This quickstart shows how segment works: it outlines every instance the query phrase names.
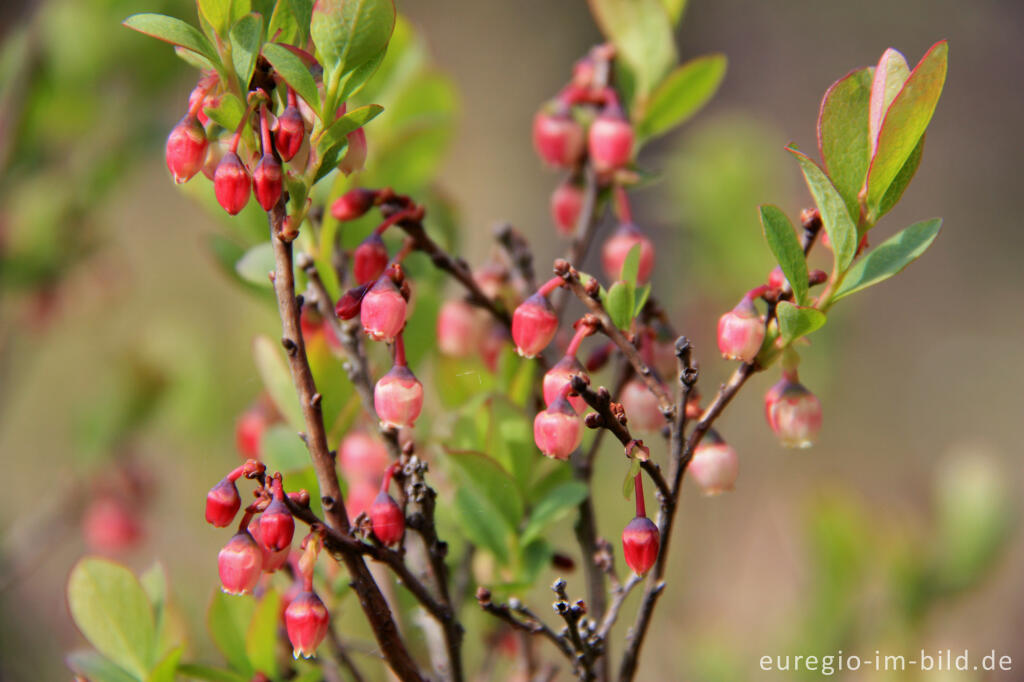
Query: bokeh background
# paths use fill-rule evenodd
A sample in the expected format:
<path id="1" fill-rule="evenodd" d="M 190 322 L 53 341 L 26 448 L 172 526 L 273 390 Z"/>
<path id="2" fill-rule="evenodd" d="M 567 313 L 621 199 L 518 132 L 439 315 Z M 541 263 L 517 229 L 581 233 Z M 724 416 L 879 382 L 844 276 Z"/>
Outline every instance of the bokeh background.
<path id="1" fill-rule="evenodd" d="M 640 676 L 643 680 L 756 680 L 762 654 L 915 653 L 922 648 L 1008 654 L 1024 669 L 1024 546 L 1014 521 L 1020 509 L 1024 318 L 1019 163 L 1024 115 L 1024 4 L 1007 0 L 873 0 L 825 3 L 808 0 L 692 0 L 677 36 L 683 58 L 716 51 L 729 55 L 729 71 L 717 99 L 683 130 L 651 146 L 640 160 L 661 177 L 637 197 L 639 219 L 659 243 L 654 289 L 698 349 L 707 388 L 729 371 L 714 355 L 713 323 L 771 264 L 757 221 L 756 205 L 772 201 L 793 215 L 811 201 L 783 145 L 813 149 L 818 101 L 830 82 L 894 45 L 914 63 L 936 39 L 951 41 L 951 68 L 917 177 L 899 206 L 879 226 L 876 241 L 916 220 L 943 215 L 944 230 L 926 256 L 901 276 L 842 305 L 805 355 L 802 377 L 825 404 L 825 428 L 815 449 L 791 453 L 776 446 L 763 422 L 759 397 L 775 377 L 758 375 L 722 421 L 722 429 L 741 453 L 742 475 L 736 493 L 712 499 L 686 494 L 670 561 L 670 586 L 659 607 Z M 225 276 L 209 253 L 208 237 L 224 219 L 205 210 L 169 182 L 162 158 L 163 138 L 181 114 L 193 74 L 167 50 L 116 25 L 128 13 L 160 10 L 191 20 L 195 13 L 187 0 L 15 0 L 0 7 L 4 59 L 0 89 L 0 245 L 0 453 L 4 471 L 0 510 L 0 680 L 67 679 L 61 655 L 81 642 L 68 617 L 63 590 L 72 563 L 87 550 L 79 523 L 86 501 L 111 483 L 112 459 L 134 462 L 141 475 L 143 542 L 119 558 L 139 570 L 158 558 L 168 567 L 197 658 L 215 658 L 201 631 L 222 535 L 201 522 L 202 492 L 235 462 L 234 420 L 260 390 L 248 348 L 255 333 L 275 333 L 275 311 Z M 539 264 L 559 254 L 546 206 L 557 176 L 541 168 L 528 142 L 532 113 L 567 77 L 569 64 L 600 38 L 583 2 L 423 0 L 397 4 L 425 36 L 437 65 L 452 77 L 460 93 L 459 121 L 441 182 L 459 208 L 467 259 L 486 257 L 495 220 L 509 219 L 537 244 Z M 630 512 L 616 491 L 597 508 L 604 535 L 614 538 Z M 18 125 L 9 115 L 20 95 L 36 93 Z M 1019 673 L 971 673 L 949 679 L 1020 679 Z M 611 491 L 619 490 L 618 465 L 597 472 Z"/>

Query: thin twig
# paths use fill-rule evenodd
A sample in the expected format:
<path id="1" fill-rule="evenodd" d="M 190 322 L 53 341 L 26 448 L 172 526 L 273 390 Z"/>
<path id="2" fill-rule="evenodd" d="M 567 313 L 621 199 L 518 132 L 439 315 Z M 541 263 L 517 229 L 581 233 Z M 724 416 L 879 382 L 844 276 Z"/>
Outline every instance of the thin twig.
<path id="1" fill-rule="evenodd" d="M 477 600 L 482 609 L 520 631 L 542 636 L 552 642 L 567 659 L 572 663 L 573 667 L 577 667 L 576 656 L 575 652 L 567 640 L 558 635 L 540 619 L 523 605 L 516 603 L 509 605 L 496 603 L 491 600 L 491 593 L 481 586 L 477 591 Z M 513 607 L 516 613 L 525 616 L 525 620 L 516 617 Z"/>

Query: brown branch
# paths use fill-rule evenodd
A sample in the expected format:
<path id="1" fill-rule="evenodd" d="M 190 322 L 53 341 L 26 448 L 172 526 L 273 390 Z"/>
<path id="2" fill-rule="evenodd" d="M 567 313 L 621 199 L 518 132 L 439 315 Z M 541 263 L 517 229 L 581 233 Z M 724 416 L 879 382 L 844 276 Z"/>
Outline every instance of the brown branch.
<path id="1" fill-rule="evenodd" d="M 507 255 L 510 261 L 522 280 L 527 291 L 532 292 L 538 288 L 535 273 L 532 252 L 524 236 L 509 223 L 501 223 L 495 229 L 495 237 Z"/>
<path id="2" fill-rule="evenodd" d="M 350 526 L 335 468 L 335 458 L 328 446 L 322 411 L 322 399 L 317 390 L 307 357 L 300 325 L 301 308 L 295 290 L 292 242 L 284 235 L 285 203 L 283 197 L 268 213 L 270 237 L 275 258 L 273 281 L 283 333 L 282 342 L 286 350 L 293 380 L 299 399 L 306 428 L 305 441 L 313 462 L 328 526 L 341 534 L 348 533 Z M 400 679 L 418 682 L 423 679 L 398 630 L 388 604 L 361 557 L 351 552 L 343 552 L 341 557 L 349 572 L 353 589 L 390 667 Z"/>
<path id="3" fill-rule="evenodd" d="M 578 667 L 575 650 L 567 640 L 556 633 L 526 607 L 516 600 L 509 604 L 499 604 L 492 601 L 490 591 L 481 586 L 477 591 L 476 598 L 482 609 L 518 630 L 543 637 L 551 641 L 569 661 L 573 665 L 574 669 Z M 516 617 L 515 613 L 525 616 L 525 620 Z"/>
<path id="4" fill-rule="evenodd" d="M 559 259 L 555 262 L 554 269 L 555 274 L 561 277 L 571 291 L 582 301 L 589 311 L 600 321 L 602 330 L 619 348 L 633 367 L 636 373 L 658 400 L 660 410 L 668 421 L 674 417 L 676 406 L 664 386 L 658 379 L 653 370 L 643 361 L 637 348 L 624 336 L 611 319 L 601 302 L 589 294 L 579 278 L 579 273 L 567 261 Z"/>
<path id="5" fill-rule="evenodd" d="M 570 599 L 567 593 L 565 580 L 559 578 L 552 584 L 552 589 L 559 598 L 553 605 L 556 612 L 566 622 L 565 634 L 577 652 L 577 660 L 579 664 L 578 675 L 580 680 L 587 682 L 592 682 L 597 676 L 594 670 L 594 665 L 601 652 L 600 646 L 594 646 L 597 642 L 593 640 L 591 632 L 581 632 L 581 626 L 588 622 L 584 619 L 587 609 L 585 603 L 579 601 L 574 604 L 570 603 Z"/>

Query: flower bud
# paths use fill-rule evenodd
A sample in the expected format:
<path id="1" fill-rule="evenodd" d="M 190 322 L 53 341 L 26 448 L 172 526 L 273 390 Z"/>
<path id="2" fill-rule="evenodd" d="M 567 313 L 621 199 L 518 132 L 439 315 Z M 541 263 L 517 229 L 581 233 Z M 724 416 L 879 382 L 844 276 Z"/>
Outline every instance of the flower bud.
<path id="1" fill-rule="evenodd" d="M 106 495 L 91 501 L 82 518 L 82 529 L 86 543 L 92 551 L 113 553 L 125 550 L 137 544 L 142 539 L 143 533 L 142 526 L 136 516 L 136 512 L 123 501 L 117 497 Z"/>
<path id="2" fill-rule="evenodd" d="M 284 161 L 290 161 L 298 152 L 305 136 L 305 125 L 300 111 L 294 106 L 287 106 L 277 118 L 274 127 L 276 149 Z"/>
<path id="3" fill-rule="evenodd" d="M 562 235 L 569 236 L 573 234 L 583 205 L 583 190 L 575 183 L 571 181 L 565 181 L 556 188 L 551 197 L 550 208 L 553 220 L 558 230 Z"/>
<path id="4" fill-rule="evenodd" d="M 486 320 L 482 318 L 480 310 L 467 302 L 462 300 L 449 300 L 442 305 L 437 317 L 437 343 L 439 351 L 444 354 L 455 357 L 466 357 L 479 350 L 485 328 Z"/>
<path id="5" fill-rule="evenodd" d="M 282 196 L 283 190 L 283 175 L 281 163 L 272 153 L 265 153 L 253 172 L 253 189 L 258 202 L 265 211 L 270 211 Z"/>
<path id="6" fill-rule="evenodd" d="M 558 396 L 547 409 L 538 413 L 535 418 L 534 425 L 534 435 L 536 445 L 544 455 L 557 459 L 566 460 L 573 451 L 579 446 L 582 436 L 582 424 L 575 409 L 564 396 Z"/>
<path id="7" fill-rule="evenodd" d="M 602 263 L 604 271 L 610 280 L 615 281 L 620 278 L 622 267 L 631 249 L 636 245 L 640 245 L 637 275 L 637 283 L 642 284 L 649 280 L 654 264 L 654 246 L 650 239 L 645 235 L 632 223 L 624 223 L 618 229 L 604 244 L 602 250 Z"/>
<path id="8" fill-rule="evenodd" d="M 363 284 L 376 281 L 384 271 L 388 262 L 388 251 L 380 235 L 376 232 L 372 232 L 355 250 L 353 256 L 353 275 L 357 284 Z"/>
<path id="9" fill-rule="evenodd" d="M 236 153 L 230 151 L 223 156 L 215 171 L 214 178 L 214 189 L 218 203 L 231 215 L 237 215 L 245 206 L 249 200 L 251 189 L 251 179 L 247 170 Z"/>
<path id="10" fill-rule="evenodd" d="M 545 297 L 535 294 L 529 298 L 515 309 L 512 322 L 512 334 L 518 353 L 524 358 L 532 358 L 539 354 L 552 340 L 557 330 L 558 320 L 553 310 Z"/>
<path id="11" fill-rule="evenodd" d="M 353 288 L 347 291 L 338 301 L 335 308 L 337 316 L 342 320 L 349 320 L 360 314 L 362 301 L 366 294 L 369 287 L 368 283 Z"/>
<path id="12" fill-rule="evenodd" d="M 616 107 L 607 109 L 598 116 L 591 125 L 588 134 L 588 147 L 591 161 L 597 171 L 602 173 L 617 170 L 628 164 L 631 159 L 634 136 L 632 127 Z"/>
<path id="13" fill-rule="evenodd" d="M 262 550 L 250 533 L 246 530 L 233 536 L 218 555 L 218 570 L 224 593 L 239 595 L 249 593 L 255 588 L 262 572 Z"/>
<path id="14" fill-rule="evenodd" d="M 646 574 L 657 560 L 660 543 L 660 537 L 658 528 L 652 521 L 645 516 L 637 516 L 627 524 L 622 533 L 623 552 L 626 563 L 636 574 L 642 576 Z"/>
<path id="15" fill-rule="evenodd" d="M 279 551 L 290 547 L 294 532 L 294 520 L 284 501 L 275 496 L 260 517 L 260 537 L 262 547 L 273 552 Z"/>
<path id="16" fill-rule="evenodd" d="M 209 491 L 206 500 L 205 517 L 206 521 L 216 527 L 226 527 L 233 521 L 241 505 L 241 499 L 234 481 L 224 478 Z"/>
<path id="17" fill-rule="evenodd" d="M 297 659 L 301 656 L 305 658 L 313 658 L 317 648 L 325 637 L 329 626 L 329 614 L 321 599 L 313 591 L 303 591 L 292 599 L 285 611 L 284 617 L 286 629 L 289 640 L 293 647 L 293 656 Z"/>
<path id="18" fill-rule="evenodd" d="M 338 168 L 347 176 L 359 171 L 363 170 L 367 156 L 367 145 L 365 131 L 363 128 L 359 128 L 347 135 L 348 147 L 346 153 L 340 162 Z"/>
<path id="19" fill-rule="evenodd" d="M 396 501 L 386 491 L 381 491 L 368 510 L 372 531 L 375 537 L 384 545 L 393 545 L 401 539 L 405 528 L 405 520 L 402 510 Z"/>
<path id="20" fill-rule="evenodd" d="M 538 154 L 545 163 L 558 167 L 571 167 L 577 163 L 583 153 L 584 145 L 584 132 L 579 123 L 573 119 L 565 105 L 558 105 L 555 111 L 542 110 L 536 114 L 533 124 L 533 143 Z"/>
<path id="21" fill-rule="evenodd" d="M 387 449 L 383 443 L 363 431 L 359 430 L 349 432 L 342 441 L 339 448 L 338 457 L 339 467 L 347 479 L 355 479 L 374 480 L 379 485 L 383 470 L 389 465 L 390 459 Z"/>
<path id="22" fill-rule="evenodd" d="M 797 381 L 784 377 L 767 392 L 765 399 L 766 419 L 783 446 L 789 447 L 804 448 L 811 446 L 821 428 L 822 416 L 822 409 L 817 397 Z"/>
<path id="23" fill-rule="evenodd" d="M 364 512 L 368 511 L 370 507 L 375 500 L 379 489 L 379 476 L 376 482 L 358 478 L 350 482 L 350 486 L 345 499 L 345 504 L 347 513 L 350 519 L 354 519 Z"/>
<path id="24" fill-rule="evenodd" d="M 261 531 L 262 519 L 262 515 L 252 520 L 249 526 L 250 533 L 261 549 L 262 563 L 262 571 L 266 573 L 272 573 L 284 566 L 287 561 L 291 548 L 290 544 L 278 550 L 269 549 L 264 545 L 263 538 Z"/>
<path id="25" fill-rule="evenodd" d="M 687 470 L 706 495 L 713 495 L 732 490 L 739 473 L 739 462 L 735 449 L 725 442 L 715 430 L 710 429 L 696 448 Z"/>
<path id="26" fill-rule="evenodd" d="M 759 351 L 764 340 L 765 332 L 764 324 L 753 302 L 745 296 L 732 310 L 721 316 L 718 325 L 718 346 L 724 358 L 735 360 L 741 360 L 747 363 L 752 363 Z"/>
<path id="27" fill-rule="evenodd" d="M 202 126 L 195 116 L 185 116 L 172 130 L 167 139 L 165 151 L 167 165 L 176 183 L 180 184 L 185 182 L 195 175 L 202 168 L 205 161 L 209 142 Z"/>
<path id="28" fill-rule="evenodd" d="M 407 366 L 396 365 L 376 383 L 374 391 L 374 406 L 383 427 L 403 428 L 413 426 L 421 411 L 423 402 L 423 386 Z"/>
<path id="29" fill-rule="evenodd" d="M 373 286 L 363 298 L 360 308 L 360 319 L 365 333 L 373 339 L 379 341 L 392 342 L 405 325 L 407 310 L 407 302 L 388 275 L 384 274 L 376 280 Z"/>
<path id="30" fill-rule="evenodd" d="M 619 398 L 627 417 L 629 423 L 640 430 L 649 431 L 658 431 L 667 423 L 660 409 L 658 399 L 642 380 L 633 378 L 624 385 Z"/>
<path id="31" fill-rule="evenodd" d="M 768 284 L 772 289 L 782 289 L 788 285 L 788 281 L 780 266 L 777 266 L 769 273 Z"/>
<path id="32" fill-rule="evenodd" d="M 355 220 L 367 213 L 374 205 L 376 198 L 376 193 L 370 189 L 356 188 L 349 191 L 334 201 L 331 209 L 332 215 L 336 220 L 343 221 Z"/>
<path id="33" fill-rule="evenodd" d="M 546 406 L 551 406 L 563 393 L 572 376 L 576 374 L 587 376 L 583 366 L 575 356 L 566 355 L 553 367 L 546 373 L 543 379 L 543 394 Z M 568 395 L 567 398 L 577 414 L 581 414 L 586 408 L 586 403 L 580 395 Z"/>

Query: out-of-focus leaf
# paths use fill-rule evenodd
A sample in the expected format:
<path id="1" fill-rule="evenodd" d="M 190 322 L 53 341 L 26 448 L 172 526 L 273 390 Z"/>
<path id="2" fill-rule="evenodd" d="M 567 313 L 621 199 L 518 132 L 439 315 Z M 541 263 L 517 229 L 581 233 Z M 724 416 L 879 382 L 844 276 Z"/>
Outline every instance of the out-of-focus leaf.
<path id="1" fill-rule="evenodd" d="M 521 543 L 525 544 L 530 542 L 541 534 L 550 525 L 558 520 L 587 497 L 589 490 L 586 484 L 579 481 L 569 481 L 558 486 L 547 493 L 536 505 L 530 515 L 529 519 L 520 539 Z"/>
<path id="2" fill-rule="evenodd" d="M 260 441 L 260 451 L 261 459 L 271 471 L 280 471 L 286 473 L 304 469 L 310 466 L 310 458 L 307 448 L 296 432 L 287 426 L 275 425 L 265 431 Z"/>
<path id="3" fill-rule="evenodd" d="M 781 337 L 784 343 L 788 344 L 815 331 L 824 325 L 826 321 L 826 315 L 815 308 L 797 306 L 787 301 L 780 301 L 777 305 L 776 312 L 779 324 Z"/>
<path id="4" fill-rule="evenodd" d="M 846 271 L 855 255 L 859 239 L 857 229 L 842 198 L 820 167 L 804 154 L 790 146 L 788 149 L 796 158 L 799 163 L 808 187 L 820 212 L 823 224 L 831 242 L 836 268 L 840 271 Z"/>
<path id="5" fill-rule="evenodd" d="M 291 427 L 296 431 L 304 431 L 304 422 L 289 370 L 281 347 L 266 336 L 259 336 L 254 339 L 253 346 L 254 361 L 266 389 L 276 407 Z"/>
<path id="6" fill-rule="evenodd" d="M 878 137 L 877 148 L 869 168 L 866 183 L 866 202 L 870 212 L 875 212 L 892 183 L 916 148 L 933 115 L 943 88 L 947 71 L 948 45 L 947 41 L 940 41 L 929 50 L 910 74 L 886 113 Z"/>
<path id="7" fill-rule="evenodd" d="M 620 281 L 624 282 L 631 285 L 635 288 L 638 276 L 640 255 L 641 248 L 640 244 L 634 244 L 627 254 L 620 271 Z"/>
<path id="8" fill-rule="evenodd" d="M 489 550 L 498 560 L 507 564 L 510 560 L 508 542 L 510 532 L 502 515 L 487 498 L 482 497 L 472 488 L 460 485 L 455 494 L 455 520 L 471 542 L 478 546 Z"/>
<path id="9" fill-rule="evenodd" d="M 66 660 L 67 665 L 73 672 L 86 678 L 91 682 L 139 682 L 139 678 L 126 671 L 98 653 L 91 650 L 77 650 L 67 655 Z"/>
<path id="10" fill-rule="evenodd" d="M 218 590 L 214 594 L 207 612 L 207 625 L 214 643 L 234 670 L 249 679 L 255 672 L 246 652 L 246 633 L 257 608 L 253 597 L 228 595 Z"/>
<path id="11" fill-rule="evenodd" d="M 903 87 L 911 72 L 904 56 L 894 48 L 888 48 L 883 54 L 874 72 L 871 86 L 869 112 L 869 127 L 870 157 L 876 152 L 878 137 L 885 115 L 896 96 Z"/>
<path id="12" fill-rule="evenodd" d="M 296 44 L 305 44 L 309 36 L 309 28 L 311 24 L 312 11 L 315 0 L 278 0 L 281 2 L 285 2 L 289 5 L 297 27 L 297 37 Z"/>
<path id="13" fill-rule="evenodd" d="M 778 207 L 771 205 L 764 205 L 759 208 L 763 231 L 770 248 L 786 278 L 792 287 L 796 301 L 801 305 L 806 305 L 808 296 L 808 273 L 805 256 L 790 221 Z"/>
<path id="14" fill-rule="evenodd" d="M 315 80 L 306 66 L 300 58 L 287 49 L 275 43 L 266 43 L 262 49 L 262 53 L 277 72 L 296 93 L 300 97 L 307 102 L 318 117 L 321 113 L 321 104 Z"/>
<path id="15" fill-rule="evenodd" d="M 921 255 L 931 244 L 940 231 L 942 223 L 942 218 L 935 218 L 916 223 L 906 228 L 868 252 L 866 256 L 851 268 L 833 296 L 833 300 L 837 300 L 885 280 L 900 272 Z"/>
<path id="16" fill-rule="evenodd" d="M 145 679 L 153 663 L 155 636 L 155 628 L 152 608 L 142 587 L 135 575 L 124 566 L 105 559 L 86 557 L 78 562 L 72 570 L 67 587 L 67 595 L 71 614 L 77 626 L 86 638 L 101 654 L 140 679 Z"/>
<path id="17" fill-rule="evenodd" d="M 719 53 L 695 58 L 678 67 L 653 91 L 635 131 L 639 139 L 649 139 L 670 131 L 696 114 L 716 93 L 724 77 L 727 66 L 727 58 Z"/>
<path id="18" fill-rule="evenodd" d="M 266 592 L 258 603 L 251 619 L 246 635 L 245 648 L 249 661 L 255 670 L 262 672 L 272 678 L 276 678 L 278 674 L 277 654 L 277 631 L 281 610 L 281 598 L 275 590 L 271 589 Z"/>
<path id="19" fill-rule="evenodd" d="M 661 0 L 588 0 L 591 10 L 604 35 L 615 45 L 618 58 L 628 66 L 633 78 L 633 102 L 643 102 L 658 85 L 675 63 L 677 58 L 670 17 Z"/>
<path id="20" fill-rule="evenodd" d="M 241 278 L 247 282 L 263 289 L 272 289 L 272 283 L 268 275 L 275 270 L 275 263 L 273 249 L 270 241 L 257 244 L 249 249 L 235 264 L 234 269 Z"/>
<path id="21" fill-rule="evenodd" d="M 540 573 L 545 567 L 550 566 L 553 550 L 549 542 L 542 538 L 536 537 L 521 549 L 520 563 L 521 570 L 518 578 L 521 583 L 529 585 L 535 582 Z"/>
<path id="22" fill-rule="evenodd" d="M 324 65 L 325 81 L 329 78 L 340 78 L 343 74 L 354 71 L 364 64 L 377 57 L 385 50 L 394 28 L 396 15 L 393 0 L 318 0 L 311 18 L 311 36 Z"/>
<path id="23" fill-rule="evenodd" d="M 219 65 L 220 61 L 216 51 L 207 37 L 202 34 L 199 30 L 187 23 L 178 19 L 160 14 L 143 13 L 133 15 L 124 20 L 123 24 L 132 29 L 171 44 L 179 46 L 197 53 L 215 65 Z"/>
<path id="24" fill-rule="evenodd" d="M 510 529 L 515 527 L 523 517 L 523 503 L 515 481 L 509 473 L 505 470 L 492 458 L 482 453 L 470 451 L 447 451 L 447 460 L 455 466 L 455 473 L 462 485 L 474 487 L 480 495 L 491 501 L 496 509 L 502 514 Z"/>
<path id="25" fill-rule="evenodd" d="M 851 216 L 859 215 L 858 193 L 863 186 L 870 160 L 869 107 L 873 68 L 865 67 L 854 71 L 832 84 L 824 95 L 819 112 L 818 123 L 818 144 L 821 157 L 828 174 L 844 201 Z"/>
<path id="26" fill-rule="evenodd" d="M 641 460 L 635 456 L 630 459 L 630 466 L 624 479 L 622 486 L 622 491 L 623 495 L 627 500 L 631 499 L 635 489 L 635 477 L 640 473 L 641 465 Z"/>
<path id="27" fill-rule="evenodd" d="M 256 14 L 247 14 L 231 27 L 230 34 L 230 41 L 232 49 L 232 61 L 241 86 L 244 91 L 248 91 L 249 84 L 259 55 L 263 32 L 263 18 Z"/>
<path id="28" fill-rule="evenodd" d="M 177 647 L 166 654 L 154 667 L 146 679 L 146 682 L 174 682 L 179 662 L 183 652 L 181 647 Z"/>
<path id="29" fill-rule="evenodd" d="M 248 682 L 248 678 L 234 672 L 201 664 L 191 663 L 183 663 L 178 665 L 178 672 L 182 675 L 192 679 L 202 680 L 208 682 Z"/>
<path id="30" fill-rule="evenodd" d="M 613 284 L 607 293 L 604 303 L 607 311 L 612 320 L 619 329 L 627 330 L 631 325 L 635 302 L 634 293 L 631 286 L 627 283 L 619 281 Z"/>
<path id="31" fill-rule="evenodd" d="M 687 0 L 661 0 L 673 24 L 678 24 L 680 21 L 687 5 Z"/>

